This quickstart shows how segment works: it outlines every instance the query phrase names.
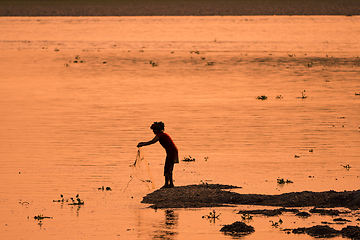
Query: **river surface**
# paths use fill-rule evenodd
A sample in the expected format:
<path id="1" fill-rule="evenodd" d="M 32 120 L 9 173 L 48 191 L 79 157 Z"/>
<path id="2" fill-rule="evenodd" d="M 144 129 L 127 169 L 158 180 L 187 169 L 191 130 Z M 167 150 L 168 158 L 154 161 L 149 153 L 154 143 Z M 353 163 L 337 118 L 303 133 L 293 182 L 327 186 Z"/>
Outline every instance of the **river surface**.
<path id="1" fill-rule="evenodd" d="M 219 231 L 222 226 L 242 219 L 237 210 L 260 207 L 242 206 L 223 208 L 153 210 L 140 203 L 141 198 L 155 189 L 147 181 L 149 171 L 140 172 L 130 167 L 135 161 L 138 142 L 151 140 L 154 136 L 149 127 L 155 121 L 164 121 L 166 131 L 173 139 L 179 150 L 180 159 L 191 156 L 196 162 L 182 162 L 175 165 L 174 173 L 175 185 L 217 183 L 241 186 L 236 192 L 245 193 L 278 194 L 295 191 L 360 190 L 360 110 L 360 52 L 360 17 L 328 16 L 253 16 L 245 17 L 0 17 L 0 215 L 0 235 L 5 239 L 232 239 Z M 290 214 L 280 216 L 284 222 L 280 228 L 272 226 L 269 221 L 277 222 L 280 218 L 255 216 L 248 224 L 255 227 L 255 232 L 242 239 L 312 239 L 306 235 L 285 234 L 281 228 L 310 227 L 332 218 L 314 215 L 307 219 L 300 219 Z M 159 143 L 141 148 L 157 189 L 163 185 L 163 169 L 165 153 Z M 79 206 L 52 200 L 76 198 L 77 193 L 84 204 Z M 213 210 L 222 214 L 214 223 L 201 217 Z M 347 218 L 353 220 L 346 225 L 358 225 L 358 213 L 354 212 Z M 277 178 L 294 182 L 278 185 Z M 50 217 L 40 221 L 33 218 L 39 215 Z M 100 190 L 109 186 L 113 191 Z M 256 98 L 266 96 L 265 101 Z M 338 229 L 344 226 L 331 226 Z"/>

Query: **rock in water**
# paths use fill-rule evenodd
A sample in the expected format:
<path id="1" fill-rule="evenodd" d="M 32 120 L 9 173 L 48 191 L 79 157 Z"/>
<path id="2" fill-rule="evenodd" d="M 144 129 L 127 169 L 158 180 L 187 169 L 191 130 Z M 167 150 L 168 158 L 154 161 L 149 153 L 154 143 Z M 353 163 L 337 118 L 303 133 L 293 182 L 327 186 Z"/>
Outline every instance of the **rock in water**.
<path id="1" fill-rule="evenodd" d="M 220 231 L 221 231 L 228 235 L 236 236 L 240 236 L 249 234 L 255 231 L 254 227 L 245 224 L 245 223 L 238 221 L 226 226 L 222 227 Z"/>

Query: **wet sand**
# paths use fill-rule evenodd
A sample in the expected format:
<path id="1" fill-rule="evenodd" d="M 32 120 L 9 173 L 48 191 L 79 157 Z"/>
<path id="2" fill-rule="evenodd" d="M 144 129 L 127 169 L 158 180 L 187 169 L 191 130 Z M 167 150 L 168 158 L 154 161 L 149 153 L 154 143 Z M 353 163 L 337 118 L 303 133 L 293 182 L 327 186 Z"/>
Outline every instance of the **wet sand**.
<path id="1" fill-rule="evenodd" d="M 360 209 L 360 190 L 339 192 L 334 191 L 314 192 L 309 191 L 285 193 L 278 195 L 248 194 L 241 194 L 234 192 L 223 190 L 226 189 L 234 189 L 240 187 L 226 185 L 212 184 L 201 184 L 199 185 L 195 185 L 181 186 L 173 188 L 159 189 L 147 195 L 143 198 L 142 203 L 150 203 L 152 208 L 194 208 L 222 206 L 238 204 L 245 205 L 279 206 L 286 207 L 300 207 L 311 206 L 325 208 L 343 207 L 351 209 Z"/>
<path id="2" fill-rule="evenodd" d="M 213 15 L 226 16 L 257 15 L 344 15 L 348 16 L 360 14 L 360 2 L 356 0 L 319 0 L 315 1 L 305 0 L 237 0 L 216 1 L 194 0 L 173 1 L 155 0 L 150 1 L 138 0 L 134 1 L 122 0 L 108 0 L 102 1 L 94 0 L 86 1 L 82 0 L 70 1 L 66 0 L 44 1 L 36 1 L 32 0 L 28 1 L 18 0 L 13 1 L 3 0 L 0 3 L 0 16 L 209 16 Z"/>
<path id="3" fill-rule="evenodd" d="M 312 215 L 306 212 L 301 212 L 295 208 L 285 208 L 288 207 L 304 207 L 315 206 L 308 212 L 315 214 L 334 216 L 352 213 L 349 211 L 341 211 L 334 209 L 322 209 L 327 208 L 343 207 L 355 210 L 359 209 L 360 205 L 360 190 L 339 192 L 332 191 L 320 192 L 308 192 L 310 191 L 288 193 L 277 195 L 247 194 L 241 194 L 228 191 L 240 187 L 216 184 L 200 184 L 161 189 L 147 195 L 143 199 L 142 203 L 150 203 L 152 208 L 192 208 L 233 206 L 237 204 L 246 205 L 281 206 L 281 208 L 269 210 L 270 209 L 256 210 L 241 210 L 236 214 L 243 214 L 244 220 L 247 216 L 252 218 L 252 215 L 261 215 L 269 217 L 278 216 L 285 212 L 290 212 L 301 218 L 306 218 Z M 323 225 L 316 225 L 308 228 L 304 227 L 290 229 L 286 228 L 281 230 L 288 234 L 306 234 L 316 238 L 331 238 L 339 236 L 352 239 L 360 239 L 360 228 L 357 226 L 346 226 L 339 231 L 327 225 L 336 224 L 341 224 L 350 220 L 342 218 L 333 218 L 334 223 L 326 222 L 322 222 Z M 230 235 L 236 237 L 251 234 L 257 230 L 252 226 L 240 221 L 237 221 L 231 224 L 226 225 L 219 230 L 226 235 Z M 273 222 L 273 227 L 277 227 L 282 224 L 277 222 Z M 213 217 L 216 217 L 215 211 Z"/>

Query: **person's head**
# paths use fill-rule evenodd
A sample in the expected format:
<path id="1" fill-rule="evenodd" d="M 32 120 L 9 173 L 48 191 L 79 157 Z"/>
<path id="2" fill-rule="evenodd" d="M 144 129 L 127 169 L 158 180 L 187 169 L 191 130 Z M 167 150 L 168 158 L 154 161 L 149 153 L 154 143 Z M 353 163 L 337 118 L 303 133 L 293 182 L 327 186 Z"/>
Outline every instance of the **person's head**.
<path id="1" fill-rule="evenodd" d="M 164 131 L 164 123 L 162 122 L 154 122 L 151 126 L 150 128 L 153 130 L 154 134 L 156 134 Z"/>

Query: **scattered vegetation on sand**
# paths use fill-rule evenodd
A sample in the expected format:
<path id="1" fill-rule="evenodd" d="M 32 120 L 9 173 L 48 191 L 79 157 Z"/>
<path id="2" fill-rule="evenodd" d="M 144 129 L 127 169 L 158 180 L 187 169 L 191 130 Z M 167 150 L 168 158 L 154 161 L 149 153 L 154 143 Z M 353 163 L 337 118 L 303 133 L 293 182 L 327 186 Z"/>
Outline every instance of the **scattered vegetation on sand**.
<path id="1" fill-rule="evenodd" d="M 259 96 L 256 98 L 259 100 L 266 100 L 267 98 L 267 96 L 263 95 Z"/>
<path id="2" fill-rule="evenodd" d="M 149 207 L 168 208 L 192 208 L 226 206 L 234 204 L 245 205 L 277 206 L 288 207 L 301 207 L 312 206 L 326 208 L 345 207 L 351 209 L 360 209 L 360 190 L 336 192 L 337 191 L 313 192 L 309 191 L 285 193 L 277 195 L 253 194 L 242 194 L 226 190 L 237 188 L 233 186 L 216 184 L 201 184 L 199 185 L 178 186 L 173 188 L 160 189 L 148 194 L 143 198 L 142 203 L 146 203 L 153 204 Z"/>
<path id="3" fill-rule="evenodd" d="M 240 236 L 247 235 L 251 233 L 255 232 L 255 231 L 254 227 L 251 226 L 246 224 L 243 222 L 238 221 L 226 226 L 222 227 L 220 231 L 225 233 L 227 235 L 236 236 Z"/>
<path id="4" fill-rule="evenodd" d="M 194 162 L 195 160 L 196 159 L 190 156 L 188 157 L 183 157 L 185 158 L 181 161 L 188 162 Z"/>

